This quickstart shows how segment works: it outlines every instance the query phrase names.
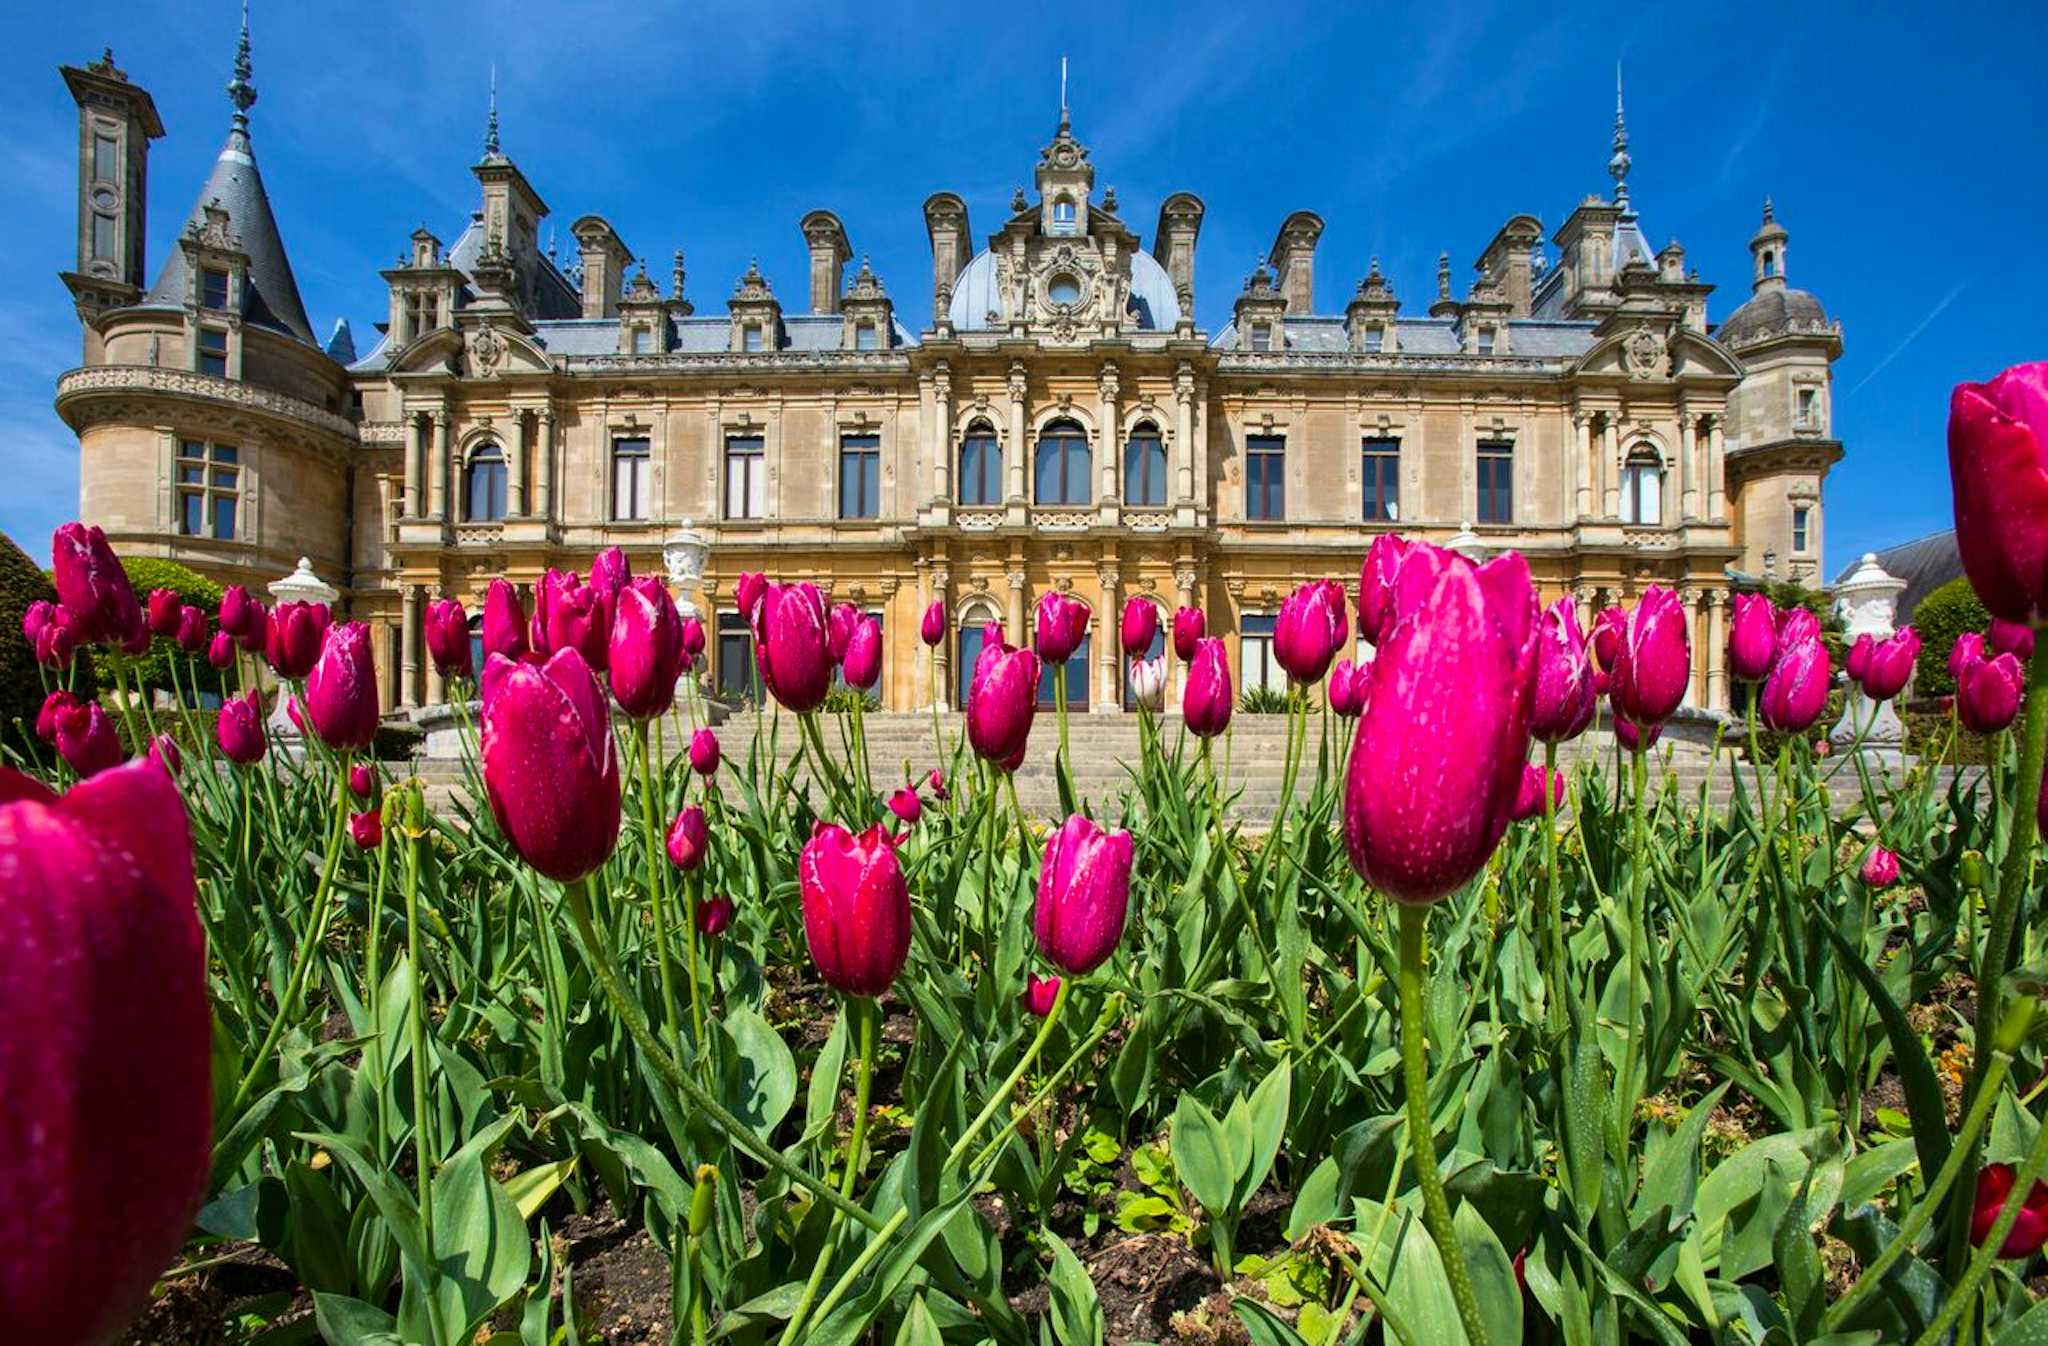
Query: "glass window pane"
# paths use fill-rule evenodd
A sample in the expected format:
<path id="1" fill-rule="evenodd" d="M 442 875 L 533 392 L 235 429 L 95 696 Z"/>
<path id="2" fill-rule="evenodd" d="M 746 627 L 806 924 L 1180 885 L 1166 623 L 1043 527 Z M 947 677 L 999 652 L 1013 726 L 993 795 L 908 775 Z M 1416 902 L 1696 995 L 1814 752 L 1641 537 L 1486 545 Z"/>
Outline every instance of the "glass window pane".
<path id="1" fill-rule="evenodd" d="M 118 162 L 118 144 L 114 138 L 97 134 L 94 139 L 94 177 L 101 181 L 116 182 L 120 177 Z"/>
<path id="2" fill-rule="evenodd" d="M 212 536 L 217 539 L 232 539 L 235 535 L 236 501 L 232 495 L 217 495 L 212 498 Z"/>
<path id="3" fill-rule="evenodd" d="M 214 462 L 218 463 L 231 464 L 238 462 L 238 450 L 235 446 L 223 445 L 214 445 L 211 449 L 211 456 Z"/>
<path id="4" fill-rule="evenodd" d="M 958 634 L 956 666 L 956 707 L 964 711 L 967 707 L 974 665 L 980 654 L 984 641 L 984 626 L 978 622 L 962 626 Z"/>
<path id="5" fill-rule="evenodd" d="M 204 502 L 203 496 L 196 492 L 187 492 L 180 497 L 180 532 L 185 535 L 196 536 L 201 534 Z"/>
<path id="6" fill-rule="evenodd" d="M 181 464 L 179 468 L 179 480 L 181 484 L 200 485 L 204 484 L 206 469 L 202 466 Z"/>
<path id="7" fill-rule="evenodd" d="M 114 241 L 115 223 L 113 217 L 96 213 L 93 215 L 92 230 L 93 256 L 96 260 L 113 260 L 115 248 Z"/>
<path id="8" fill-rule="evenodd" d="M 216 268 L 202 268 L 202 307 L 214 309 L 223 309 L 227 307 L 228 301 L 229 277 L 227 272 Z"/>

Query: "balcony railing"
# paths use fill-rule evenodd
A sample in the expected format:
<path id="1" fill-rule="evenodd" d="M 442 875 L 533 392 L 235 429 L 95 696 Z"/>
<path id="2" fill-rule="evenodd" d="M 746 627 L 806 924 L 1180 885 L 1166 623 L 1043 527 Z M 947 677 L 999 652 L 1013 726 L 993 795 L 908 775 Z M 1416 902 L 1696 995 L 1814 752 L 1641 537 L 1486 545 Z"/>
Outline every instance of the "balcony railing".
<path id="1" fill-rule="evenodd" d="M 311 402 L 248 383 L 191 370 L 141 365 L 106 365 L 74 369 L 59 377 L 56 398 L 60 410 L 67 402 L 99 394 L 150 394 L 199 400 L 261 413 L 312 427 L 343 439 L 357 440 L 356 426 L 352 421 Z"/>

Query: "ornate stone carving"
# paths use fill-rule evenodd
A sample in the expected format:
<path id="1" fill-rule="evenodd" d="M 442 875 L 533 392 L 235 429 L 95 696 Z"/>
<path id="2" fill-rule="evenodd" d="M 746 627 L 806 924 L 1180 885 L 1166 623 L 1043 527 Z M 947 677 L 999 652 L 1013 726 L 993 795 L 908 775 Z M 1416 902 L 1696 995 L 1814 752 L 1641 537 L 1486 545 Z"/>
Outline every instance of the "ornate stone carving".
<path id="1" fill-rule="evenodd" d="M 59 378 L 56 396 L 60 409 L 67 401 L 105 393 L 150 394 L 195 398 L 289 420 L 349 441 L 358 441 L 356 424 L 315 404 L 258 386 L 191 370 L 135 365 L 108 365 L 71 370 Z"/>
<path id="2" fill-rule="evenodd" d="M 1658 377 L 1664 373 L 1667 361 L 1666 343 L 1662 334 L 1650 328 L 1642 328 L 1632 333 L 1626 338 L 1623 349 L 1625 366 L 1631 380 L 1645 381 Z"/>

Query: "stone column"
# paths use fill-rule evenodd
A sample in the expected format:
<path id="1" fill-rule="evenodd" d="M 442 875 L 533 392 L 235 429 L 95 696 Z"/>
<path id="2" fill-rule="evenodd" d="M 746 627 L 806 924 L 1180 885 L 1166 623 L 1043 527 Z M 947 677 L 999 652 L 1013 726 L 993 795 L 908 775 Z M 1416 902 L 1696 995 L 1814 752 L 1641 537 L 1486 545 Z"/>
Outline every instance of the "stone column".
<path id="1" fill-rule="evenodd" d="M 1706 651 L 1703 647 L 1707 644 L 1703 609 L 1703 593 L 1696 587 L 1687 583 L 1679 588 L 1680 599 L 1685 616 L 1690 658 L 1686 688 L 1682 704 L 1695 707 L 1702 704 Z"/>
<path id="2" fill-rule="evenodd" d="M 538 414 L 539 422 L 536 446 L 536 473 L 538 490 L 534 513 L 544 520 L 552 520 L 554 516 L 554 476 L 556 452 L 556 416 L 552 405 L 541 409 Z"/>
<path id="3" fill-rule="evenodd" d="M 515 410 L 514 432 L 505 450 L 508 459 L 507 470 L 507 514 L 513 517 L 522 517 L 526 514 L 525 499 L 525 465 L 530 446 L 529 416 L 524 410 Z"/>
<path id="4" fill-rule="evenodd" d="M 1589 413 L 1579 411 L 1573 413 L 1573 467 L 1571 475 L 1575 517 L 1584 518 L 1591 513 L 1591 489 L 1590 476 L 1592 467 L 1591 419 Z"/>
<path id="5" fill-rule="evenodd" d="M 1027 499 L 1027 463 L 1029 448 L 1026 442 L 1026 405 L 1027 379 L 1022 361 L 1012 363 L 1008 379 L 1008 391 L 1010 400 L 1009 431 L 1010 444 L 1007 459 L 1007 501 L 1012 504 L 1023 504 Z"/>
<path id="6" fill-rule="evenodd" d="M 1121 493 L 1119 487 L 1121 438 L 1118 412 L 1119 380 L 1117 368 L 1113 363 L 1104 362 L 1098 377 L 1101 467 L 1098 505 L 1109 509 L 1120 503 Z"/>
<path id="7" fill-rule="evenodd" d="M 1707 457 L 1707 508 L 1709 518 L 1718 522 L 1725 521 L 1726 510 L 1724 488 L 1724 450 L 1722 418 L 1716 415 L 1709 423 L 1709 443 Z"/>
<path id="8" fill-rule="evenodd" d="M 1610 520 L 1619 516 L 1619 427 L 1617 414 L 1609 412 L 1604 419 L 1601 449 L 1599 457 L 1603 489 L 1603 515 Z"/>
<path id="9" fill-rule="evenodd" d="M 1029 639 L 1025 617 L 1025 573 L 1019 560 L 1013 559 L 1011 567 L 1006 571 L 1008 598 L 1005 623 L 1006 639 L 1012 644 L 1021 647 L 1029 646 Z"/>
<path id="10" fill-rule="evenodd" d="M 1706 706 L 1711 709 L 1725 709 L 1728 705 L 1724 664 L 1726 642 L 1724 632 L 1724 623 L 1728 600 L 1727 594 L 1720 590 L 1709 590 L 1705 596 L 1707 610 L 1706 673 Z"/>
<path id="11" fill-rule="evenodd" d="M 449 473 L 449 432 L 448 413 L 443 410 L 429 413 L 431 441 L 429 477 L 429 516 L 437 520 L 447 519 L 447 488 Z"/>
<path id="12" fill-rule="evenodd" d="M 1099 601 L 1097 606 L 1095 643 L 1097 654 L 1099 686 L 1103 689 L 1093 708 L 1106 712 L 1121 712 L 1121 668 L 1120 623 L 1122 600 L 1120 589 L 1120 566 L 1114 558 L 1105 558 L 1098 566 Z"/>
<path id="13" fill-rule="evenodd" d="M 1697 480 L 1699 473 L 1695 440 L 1700 418 L 1689 414 L 1680 414 L 1676 460 L 1681 509 L 1678 516 L 1681 521 L 1697 517 Z"/>
<path id="14" fill-rule="evenodd" d="M 417 690 L 420 655 L 421 625 L 421 586 L 408 584 L 402 589 L 401 632 L 401 682 L 399 704 L 406 709 L 419 705 Z"/>
<path id="15" fill-rule="evenodd" d="M 404 461 L 404 513 L 410 517 L 417 518 L 425 515 L 426 470 L 431 432 L 427 423 L 418 412 L 408 412 L 406 420 L 406 451 Z"/>
<path id="16" fill-rule="evenodd" d="M 1194 378 L 1191 367 L 1184 362 L 1176 372 L 1174 387 L 1176 410 L 1175 456 L 1175 504 L 1190 506 L 1195 505 L 1194 465 L 1196 449 L 1193 424 Z"/>
<path id="17" fill-rule="evenodd" d="M 953 432 L 952 387 L 949 369 L 945 362 L 941 362 L 933 373 L 934 419 L 929 447 L 931 455 L 933 500 L 950 504 L 953 495 L 951 479 Z"/>
<path id="18" fill-rule="evenodd" d="M 931 670 L 931 690 L 937 704 L 942 708 L 949 707 L 952 691 L 950 656 L 953 645 L 953 606 L 950 596 L 950 569 L 943 565 L 934 565 L 930 571 L 930 588 L 927 602 L 936 601 L 945 605 L 947 636 L 929 650 L 929 666 Z"/>

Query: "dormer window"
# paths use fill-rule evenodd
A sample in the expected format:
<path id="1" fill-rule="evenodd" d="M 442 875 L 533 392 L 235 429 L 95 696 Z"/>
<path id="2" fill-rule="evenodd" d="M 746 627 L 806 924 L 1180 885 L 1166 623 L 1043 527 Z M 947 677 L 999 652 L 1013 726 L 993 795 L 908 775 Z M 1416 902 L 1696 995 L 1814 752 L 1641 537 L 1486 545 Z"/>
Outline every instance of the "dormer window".
<path id="1" fill-rule="evenodd" d="M 855 349 L 861 351 L 872 351 L 879 349 L 879 335 L 876 326 L 871 323 L 859 323 L 855 330 Z"/>
<path id="2" fill-rule="evenodd" d="M 1269 324 L 1260 323 L 1252 326 L 1250 334 L 1250 349 L 1256 353 L 1270 352 L 1272 348 L 1272 332 Z"/>
<path id="3" fill-rule="evenodd" d="M 1483 356 L 1489 356 L 1495 353 L 1495 329 L 1489 326 L 1479 328 L 1477 333 L 1476 342 L 1477 353 Z"/>
<path id="4" fill-rule="evenodd" d="M 225 269 L 206 267 L 201 270 L 201 303 L 204 308 L 218 310 L 228 308 L 229 274 Z"/>
<path id="5" fill-rule="evenodd" d="M 1370 353 L 1381 353 L 1384 348 L 1384 327 L 1379 324 L 1371 324 L 1366 327 L 1364 333 L 1364 349 Z"/>
<path id="6" fill-rule="evenodd" d="M 653 335 L 651 329 L 643 326 L 633 328 L 632 339 L 632 352 L 637 355 L 651 354 L 653 350 Z"/>
<path id="7" fill-rule="evenodd" d="M 430 292 L 419 291 L 408 294 L 406 298 L 407 340 L 415 340 L 438 326 L 438 303 L 435 295 Z"/>
<path id="8" fill-rule="evenodd" d="M 1074 232 L 1077 219 L 1077 211 L 1075 203 L 1069 198 L 1061 197 L 1054 200 L 1052 208 L 1052 222 L 1055 230 L 1064 233 Z"/>
<path id="9" fill-rule="evenodd" d="M 748 324 L 743 329 L 742 339 L 743 343 L 743 350 L 747 352 L 761 352 L 764 348 L 762 327 L 757 324 Z"/>

